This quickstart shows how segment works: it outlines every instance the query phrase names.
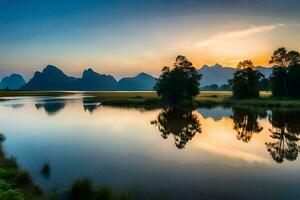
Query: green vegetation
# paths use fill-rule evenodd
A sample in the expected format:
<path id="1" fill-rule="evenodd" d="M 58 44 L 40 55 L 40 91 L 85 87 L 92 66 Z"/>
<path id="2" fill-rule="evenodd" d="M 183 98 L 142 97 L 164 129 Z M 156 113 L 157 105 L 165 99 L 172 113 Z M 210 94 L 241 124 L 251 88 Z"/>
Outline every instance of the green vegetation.
<path id="1" fill-rule="evenodd" d="M 238 99 L 257 98 L 259 97 L 259 81 L 263 76 L 263 74 L 259 72 L 260 71 L 254 69 L 254 66 L 251 60 L 245 60 L 241 62 L 237 65 L 237 70 L 234 74 L 233 80 L 229 80 L 229 81 L 232 86 L 233 97 Z"/>
<path id="2" fill-rule="evenodd" d="M 0 199 L 7 200 L 37 200 L 44 199 L 43 193 L 41 189 L 35 185 L 34 185 L 28 172 L 20 169 L 15 159 L 13 158 L 6 158 L 3 149 L 2 144 L 5 138 L 1 133 L 0 140 Z"/>
<path id="3" fill-rule="evenodd" d="M 200 88 L 200 90 L 205 91 L 231 91 L 231 86 L 228 84 L 223 84 L 219 86 L 218 84 L 210 84 L 212 85 L 208 85 Z"/>
<path id="4" fill-rule="evenodd" d="M 194 101 L 197 106 L 203 106 L 226 105 L 247 105 L 252 106 L 275 107 L 300 107 L 300 100 L 291 98 L 278 98 L 272 97 L 272 93 L 266 91 L 260 92 L 260 97 L 255 99 L 232 99 L 232 91 L 203 91 L 195 97 Z M 153 108 L 162 106 L 159 98 L 155 92 L 119 92 L 87 92 L 83 93 L 85 103 L 93 103 L 98 102 L 103 105 L 114 106 L 139 107 Z M 48 92 L 38 91 L 34 92 L 40 94 L 36 96 L 46 96 Z M 9 96 L 23 96 L 17 91 L 15 91 L 16 95 L 10 92 Z M 63 96 L 66 92 L 54 92 L 59 96 Z M 7 96 L 4 94 L 0 94 L 0 97 Z M 75 92 L 72 94 L 76 94 Z"/>
<path id="5" fill-rule="evenodd" d="M 76 181 L 75 181 L 71 188 L 70 195 L 71 193 L 71 199 L 74 200 L 132 200 L 133 198 L 131 194 L 125 193 L 118 193 L 114 192 L 110 187 L 104 186 L 101 187 L 97 190 L 94 189 L 91 183 L 88 179 L 80 179 Z"/>
<path id="6" fill-rule="evenodd" d="M 201 76 L 193 66 L 192 63 L 187 60 L 185 56 L 178 55 L 172 69 L 166 66 L 163 68 L 162 73 L 157 82 L 154 88 L 157 92 L 158 95 L 164 103 L 173 106 L 182 106 L 191 105 L 193 98 L 199 94 L 199 81 L 201 78 Z"/>
<path id="7" fill-rule="evenodd" d="M 280 48 L 276 50 L 275 50 L 269 62 L 269 63 L 273 65 L 273 71 L 271 77 L 270 77 L 273 96 L 276 97 L 288 97 L 299 98 L 300 96 L 300 89 L 299 91 L 298 86 L 300 83 L 300 56 L 299 52 L 293 51 L 289 51 L 289 52 L 284 48 Z"/>
<path id="8" fill-rule="evenodd" d="M 84 99 L 84 103 L 90 103 L 101 102 L 102 105 L 116 106 L 137 107 L 160 107 L 161 105 L 160 101 L 156 93 L 154 92 L 87 92 L 83 95 L 85 95 Z"/>
<path id="9" fill-rule="evenodd" d="M 11 97 L 28 96 L 54 96 L 52 97 L 58 96 L 62 96 L 71 95 L 75 93 L 76 92 L 62 91 L 32 91 L 14 90 L 10 90 L 4 91 L 6 90 L 1 90 L 0 93 L 0 97 Z"/>

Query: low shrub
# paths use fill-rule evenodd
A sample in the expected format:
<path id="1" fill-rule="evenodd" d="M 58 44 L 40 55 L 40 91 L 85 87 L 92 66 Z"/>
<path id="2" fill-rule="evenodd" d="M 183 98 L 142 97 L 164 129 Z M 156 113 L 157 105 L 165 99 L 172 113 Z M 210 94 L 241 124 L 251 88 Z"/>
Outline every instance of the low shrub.
<path id="1" fill-rule="evenodd" d="M 9 189 L 10 190 L 0 192 L 0 199 L 3 200 L 23 200 L 25 199 L 24 196 L 19 190 Z"/>
<path id="2" fill-rule="evenodd" d="M 100 190 L 96 191 L 95 196 L 95 200 L 111 200 L 113 196 L 112 192 L 110 188 L 106 186 L 104 186 L 100 188 L 98 189 Z"/>
<path id="3" fill-rule="evenodd" d="M 92 199 L 93 191 L 91 183 L 88 179 L 80 179 L 76 181 L 75 182 L 71 188 L 71 196 L 72 200 L 88 200 Z"/>
<path id="4" fill-rule="evenodd" d="M 31 180 L 31 178 L 28 172 L 26 171 L 21 171 L 17 174 L 16 179 L 16 183 L 20 186 L 24 186 L 32 183 Z"/>

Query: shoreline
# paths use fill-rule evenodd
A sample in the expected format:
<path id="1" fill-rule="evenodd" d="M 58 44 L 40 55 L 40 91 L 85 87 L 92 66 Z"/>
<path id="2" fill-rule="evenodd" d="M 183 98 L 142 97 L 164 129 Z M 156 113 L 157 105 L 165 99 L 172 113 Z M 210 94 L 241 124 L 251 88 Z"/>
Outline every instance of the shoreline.
<path id="1" fill-rule="evenodd" d="M 0 134 L 0 190 L 0 199 L 21 199 L 36 200 L 45 199 L 44 194 L 40 187 L 33 182 L 31 178 L 29 173 L 25 170 L 21 169 L 14 157 L 7 158 L 5 154 L 3 148 L 3 144 L 1 144 L 5 141 L 5 137 L 1 132 Z"/>
<path id="2" fill-rule="evenodd" d="M 8 97 L 39 96 L 58 97 L 79 94 L 83 94 L 83 100 L 85 103 L 94 102 L 99 102 L 103 105 L 114 106 L 137 107 L 162 107 L 163 105 L 157 95 L 155 91 L 0 91 L 0 101 L 10 100 L 4 98 Z M 260 92 L 260 98 L 256 99 L 242 99 L 244 100 L 233 99 L 231 91 L 201 91 L 200 93 L 194 100 L 196 106 L 232 106 L 239 105 L 248 106 L 271 107 L 300 107 L 300 99 L 281 99 L 273 98 L 270 92 Z"/>

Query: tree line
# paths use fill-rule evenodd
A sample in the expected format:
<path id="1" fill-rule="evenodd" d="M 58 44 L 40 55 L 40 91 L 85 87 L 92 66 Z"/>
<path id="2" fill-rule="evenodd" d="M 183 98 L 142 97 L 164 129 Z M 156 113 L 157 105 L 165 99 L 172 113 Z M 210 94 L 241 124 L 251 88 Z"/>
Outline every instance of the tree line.
<path id="1" fill-rule="evenodd" d="M 284 47 L 276 49 L 269 61 L 269 63 L 272 67 L 272 73 L 268 81 L 263 74 L 256 70 L 251 60 L 247 60 L 240 62 L 237 66 L 237 70 L 234 74 L 234 78 L 228 81 L 232 87 L 233 95 L 236 98 L 258 98 L 260 89 L 263 85 L 267 87 L 269 81 L 269 82 L 273 97 L 284 98 L 300 98 L 300 90 L 296 88 L 300 83 L 300 56 L 299 52 L 295 51 L 287 51 Z"/>
<path id="2" fill-rule="evenodd" d="M 271 89 L 273 97 L 282 98 L 300 98 L 300 90 L 297 88 L 300 83 L 300 54 L 296 51 L 287 51 L 284 47 L 276 49 L 270 59 L 269 63 L 272 67 L 272 75 L 267 79 L 262 73 L 257 70 L 251 60 L 245 60 L 238 63 L 237 70 L 233 75 L 232 79 L 228 80 L 228 85 L 224 85 L 222 88 L 231 89 L 233 93 L 233 98 L 241 99 L 252 98 L 259 98 L 259 90 L 267 90 Z M 179 105 L 183 106 L 191 104 L 194 97 L 199 94 L 200 81 L 202 77 L 193 65 L 185 56 L 179 55 L 176 59 L 172 69 L 166 65 L 162 70 L 162 72 L 154 88 L 163 101 L 171 105 Z M 218 89 L 216 85 L 212 85 L 207 88 L 213 88 Z"/>

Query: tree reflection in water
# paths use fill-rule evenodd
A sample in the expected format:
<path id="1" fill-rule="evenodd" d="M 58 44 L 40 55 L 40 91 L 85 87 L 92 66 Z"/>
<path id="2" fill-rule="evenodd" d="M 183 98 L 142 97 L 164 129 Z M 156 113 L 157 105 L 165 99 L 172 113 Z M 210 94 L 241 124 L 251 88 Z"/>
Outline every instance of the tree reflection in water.
<path id="1" fill-rule="evenodd" d="M 194 137 L 196 133 L 201 133 L 201 127 L 200 122 L 198 118 L 192 111 L 193 110 L 187 110 L 171 108 L 164 108 L 158 115 L 156 120 L 151 121 L 151 124 L 157 126 L 159 130 L 162 134 L 161 135 L 164 139 L 168 139 L 169 135 L 173 135 L 175 140 L 175 144 L 178 149 L 180 149 L 185 148 L 186 144 Z"/>
<path id="2" fill-rule="evenodd" d="M 234 114 L 230 117 L 233 119 L 234 126 L 233 127 L 237 132 L 237 136 L 236 136 L 238 140 L 242 140 L 243 142 L 247 143 L 251 140 L 253 133 L 257 133 L 261 132 L 264 128 L 257 122 L 258 118 L 264 118 L 268 117 L 266 111 L 257 110 L 256 108 L 240 107 L 232 107 L 233 113 Z"/>
<path id="3" fill-rule="evenodd" d="M 273 127 L 270 130 L 271 134 L 270 137 L 274 139 L 274 141 L 265 143 L 268 151 L 274 160 L 278 163 L 282 163 L 285 159 L 291 161 L 296 160 L 300 149 L 298 144 L 300 131 L 300 126 L 298 118 L 300 113 L 299 111 L 281 111 L 277 110 L 272 112 L 272 116 L 269 117 L 269 120 Z"/>

